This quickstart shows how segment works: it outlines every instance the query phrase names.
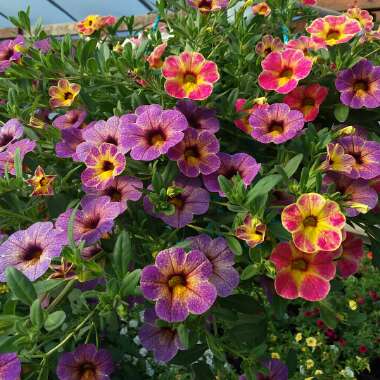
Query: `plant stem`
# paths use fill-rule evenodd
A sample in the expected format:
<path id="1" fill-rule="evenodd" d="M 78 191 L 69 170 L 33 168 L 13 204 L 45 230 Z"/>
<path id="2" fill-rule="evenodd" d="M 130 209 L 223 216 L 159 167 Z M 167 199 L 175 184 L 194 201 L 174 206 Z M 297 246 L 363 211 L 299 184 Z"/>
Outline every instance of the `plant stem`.
<path id="1" fill-rule="evenodd" d="M 63 299 L 72 289 L 74 286 L 76 282 L 76 279 L 71 279 L 73 280 L 68 281 L 64 288 L 62 290 L 58 295 L 47 308 L 47 312 L 50 313 Z"/>

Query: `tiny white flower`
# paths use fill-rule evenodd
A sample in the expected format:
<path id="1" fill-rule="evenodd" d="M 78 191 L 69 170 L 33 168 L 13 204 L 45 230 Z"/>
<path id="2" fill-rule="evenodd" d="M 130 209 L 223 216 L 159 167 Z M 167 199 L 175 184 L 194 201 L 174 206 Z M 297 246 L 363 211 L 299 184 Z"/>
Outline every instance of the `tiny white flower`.
<path id="1" fill-rule="evenodd" d="M 128 327 L 127 326 L 123 326 L 125 327 L 121 328 L 120 333 L 120 335 L 125 336 L 123 335 L 127 335 L 128 331 Z"/>
<path id="2" fill-rule="evenodd" d="M 136 328 L 138 325 L 138 321 L 136 320 L 130 320 L 129 323 L 129 327 L 134 328 Z"/>
<path id="3" fill-rule="evenodd" d="M 148 351 L 144 348 L 142 347 L 139 351 L 140 355 L 144 357 L 147 355 Z"/>
<path id="4" fill-rule="evenodd" d="M 136 335 L 133 339 L 133 342 L 137 345 L 141 345 L 140 338 L 137 336 Z"/>

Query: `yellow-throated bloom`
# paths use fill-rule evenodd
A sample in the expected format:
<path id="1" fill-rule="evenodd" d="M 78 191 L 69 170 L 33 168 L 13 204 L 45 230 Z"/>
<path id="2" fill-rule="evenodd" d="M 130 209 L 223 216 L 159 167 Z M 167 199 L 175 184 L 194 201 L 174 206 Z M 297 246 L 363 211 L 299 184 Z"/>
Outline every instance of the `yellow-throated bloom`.
<path id="1" fill-rule="evenodd" d="M 307 359 L 306 362 L 306 368 L 309 369 L 313 368 L 314 366 L 314 361 L 311 359 Z"/>
<path id="2" fill-rule="evenodd" d="M 297 333 L 295 336 L 295 338 L 296 342 L 300 342 L 303 338 L 302 333 Z"/>
<path id="3" fill-rule="evenodd" d="M 81 88 L 79 84 L 74 83 L 70 83 L 67 79 L 59 79 L 57 86 L 51 86 L 49 89 L 49 96 L 51 97 L 49 103 L 52 108 L 63 107 L 68 107 L 72 104 L 79 93 Z"/>
<path id="4" fill-rule="evenodd" d="M 266 2 L 261 2 L 254 5 L 253 4 L 252 10 L 255 15 L 260 15 L 265 17 L 269 16 L 271 12 L 271 8 L 269 6 Z"/>
<path id="5" fill-rule="evenodd" d="M 117 19 L 113 16 L 105 16 L 93 15 L 89 15 L 83 20 L 79 22 L 76 26 L 79 33 L 87 36 L 91 35 L 98 30 L 99 30 L 106 26 L 115 24 L 116 20 Z"/>
<path id="6" fill-rule="evenodd" d="M 34 176 L 26 181 L 29 185 L 33 186 L 33 191 L 31 195 L 34 196 L 50 196 L 54 194 L 53 183 L 57 175 L 46 175 L 43 168 L 39 166 L 35 169 Z"/>
<path id="7" fill-rule="evenodd" d="M 327 149 L 327 155 L 325 161 L 321 164 L 320 168 L 325 171 L 330 170 L 328 171 L 333 171 L 343 173 L 350 174 L 352 170 L 352 167 L 355 163 L 355 159 L 350 155 L 345 153 L 344 148 L 339 144 L 328 144 Z"/>
<path id="8" fill-rule="evenodd" d="M 265 238 L 266 230 L 266 225 L 262 223 L 259 219 L 251 216 L 252 215 L 247 215 L 242 225 L 236 228 L 235 234 L 239 239 L 243 240 L 252 248 L 263 242 Z"/>
<path id="9" fill-rule="evenodd" d="M 368 32 L 372 30 L 373 26 L 374 26 L 373 17 L 367 10 L 363 10 L 356 6 L 353 6 L 347 10 L 345 14 L 350 18 L 358 21 L 364 30 Z"/>
<path id="10" fill-rule="evenodd" d="M 306 343 L 308 347 L 315 348 L 317 345 L 317 339 L 313 337 L 310 337 L 306 338 Z"/>

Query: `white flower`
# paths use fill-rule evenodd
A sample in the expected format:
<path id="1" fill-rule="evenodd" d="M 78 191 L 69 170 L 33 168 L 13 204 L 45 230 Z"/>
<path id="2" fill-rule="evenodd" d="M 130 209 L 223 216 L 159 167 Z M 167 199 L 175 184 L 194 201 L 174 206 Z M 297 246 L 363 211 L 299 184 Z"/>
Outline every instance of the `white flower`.
<path id="1" fill-rule="evenodd" d="M 128 331 L 128 328 L 129 327 L 126 326 L 122 327 L 120 331 L 120 335 L 125 336 L 123 335 L 127 335 Z"/>
<path id="2" fill-rule="evenodd" d="M 148 351 L 144 348 L 142 347 L 139 351 L 140 355 L 144 357 L 148 354 Z"/>
<path id="3" fill-rule="evenodd" d="M 130 320 L 129 323 L 129 327 L 134 328 L 136 328 L 138 325 L 138 321 L 136 320 Z"/>
<path id="4" fill-rule="evenodd" d="M 135 336 L 133 339 L 134 343 L 137 345 L 141 345 L 141 344 L 140 340 L 138 336 Z"/>

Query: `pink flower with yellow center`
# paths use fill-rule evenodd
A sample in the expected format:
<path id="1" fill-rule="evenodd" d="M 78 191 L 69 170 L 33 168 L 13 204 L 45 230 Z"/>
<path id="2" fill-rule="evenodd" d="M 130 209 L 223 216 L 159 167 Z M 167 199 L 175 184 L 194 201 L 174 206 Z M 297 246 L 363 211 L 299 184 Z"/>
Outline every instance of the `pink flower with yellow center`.
<path id="1" fill-rule="evenodd" d="M 229 2 L 229 0 L 188 0 L 188 2 L 191 7 L 199 9 L 200 12 L 206 13 L 211 12 L 218 11 L 227 7 Z"/>
<path id="2" fill-rule="evenodd" d="M 271 35 L 264 35 L 261 40 L 256 45 L 255 50 L 258 55 L 265 57 L 269 54 L 274 51 L 279 51 L 283 50 L 284 46 L 284 45 L 280 38 L 278 37 L 274 37 Z"/>
<path id="3" fill-rule="evenodd" d="M 59 79 L 57 86 L 51 86 L 49 89 L 49 93 L 50 99 L 49 103 L 52 108 L 63 107 L 67 107 L 71 106 L 80 91 L 80 85 L 75 83 L 71 83 L 65 79 Z"/>
<path id="4" fill-rule="evenodd" d="M 367 10 L 363 10 L 356 6 L 353 6 L 347 10 L 345 14 L 350 18 L 358 21 L 363 29 L 366 31 L 370 31 L 372 30 L 374 26 L 373 17 Z"/>
<path id="5" fill-rule="evenodd" d="M 154 69 L 158 69 L 162 67 L 163 63 L 162 57 L 167 47 L 167 43 L 163 43 L 155 47 L 151 54 L 146 59 L 150 67 Z"/>
<path id="6" fill-rule="evenodd" d="M 93 15 L 89 15 L 83 20 L 76 24 L 77 29 L 79 33 L 84 35 L 87 36 L 91 35 L 97 31 L 105 27 L 105 26 L 112 25 L 116 23 L 116 18 L 113 16 L 105 16 Z"/>
<path id="7" fill-rule="evenodd" d="M 259 219 L 249 214 L 245 218 L 242 225 L 237 228 L 235 232 L 236 237 L 242 240 L 246 241 L 249 247 L 253 248 L 258 245 L 262 243 L 265 239 L 266 233 L 266 225 L 262 223 Z"/>
<path id="8" fill-rule="evenodd" d="M 288 299 L 302 298 L 308 301 L 319 301 L 325 298 L 328 294 L 330 290 L 330 285 L 329 281 L 335 277 L 336 271 L 336 266 L 333 260 L 336 256 L 336 252 L 317 252 L 313 254 L 306 253 L 299 250 L 291 243 L 284 242 L 277 245 L 271 254 L 270 259 L 274 264 L 276 268 L 275 287 L 276 292 L 282 297 Z"/>
<path id="9" fill-rule="evenodd" d="M 213 84 L 219 80 L 219 74 L 217 66 L 214 62 L 205 59 L 202 54 L 194 52 L 189 52 L 185 51 L 178 56 L 170 56 L 165 59 L 162 69 L 162 74 L 166 80 L 165 85 L 165 89 L 168 94 L 173 97 L 182 99 L 187 98 L 194 100 L 203 100 L 209 97 L 213 90 Z"/>
<path id="10" fill-rule="evenodd" d="M 271 11 L 271 9 L 267 3 L 265 2 L 261 2 L 252 6 L 252 8 L 253 14 L 262 16 L 266 17 L 270 15 Z"/>
<path id="11" fill-rule="evenodd" d="M 289 48 L 301 50 L 307 58 L 308 56 L 314 60 L 316 59 L 311 54 L 311 52 L 315 52 L 319 50 L 324 48 L 326 49 L 327 48 L 325 42 L 322 40 L 305 36 L 300 36 L 299 38 L 295 39 L 289 41 L 286 46 Z"/>
<path id="12" fill-rule="evenodd" d="M 269 106 L 266 102 L 266 98 L 256 98 L 252 107 L 247 109 L 245 106 L 248 100 L 242 98 L 238 98 L 235 103 L 235 111 L 244 115 L 239 119 L 234 120 L 235 126 L 244 132 L 250 135 L 252 133 L 253 129 L 249 122 L 249 118 L 253 111 L 258 108 L 262 108 L 264 109 Z"/>
<path id="13" fill-rule="evenodd" d="M 294 244 L 299 250 L 309 253 L 314 253 L 318 251 L 334 251 L 340 247 L 342 240 L 342 231 L 346 220 L 337 203 L 333 201 L 328 200 L 318 193 L 308 193 L 300 196 L 296 202 L 285 207 L 281 215 L 283 227 L 292 234 Z"/>
<path id="14" fill-rule="evenodd" d="M 344 148 L 339 144 L 334 144 L 332 143 L 327 145 L 327 155 L 325 161 L 321 164 L 320 168 L 325 171 L 332 171 L 349 174 L 352 170 L 352 168 L 355 162 L 354 158 L 349 154 L 345 154 Z"/>
<path id="15" fill-rule="evenodd" d="M 54 194 L 53 183 L 57 175 L 46 175 L 44 169 L 39 165 L 36 169 L 32 178 L 26 181 L 29 185 L 33 186 L 33 191 L 31 195 L 34 196 L 50 196 Z"/>
<path id="16" fill-rule="evenodd" d="M 313 63 L 311 59 L 305 57 L 302 51 L 293 49 L 286 49 L 282 51 L 276 51 L 269 54 L 261 63 L 263 70 L 258 78 L 259 85 L 266 90 L 273 90 L 282 94 L 286 94 L 293 90 L 297 85 L 299 80 L 306 78 L 309 74 L 312 68 Z"/>
<path id="17" fill-rule="evenodd" d="M 329 15 L 322 18 L 318 18 L 313 21 L 306 29 L 311 35 L 313 37 L 320 39 L 325 42 L 329 46 L 333 46 L 337 44 L 341 44 L 349 41 L 357 34 L 361 31 L 361 27 L 359 22 L 344 15 L 336 16 Z"/>
<path id="18" fill-rule="evenodd" d="M 83 184 L 87 187 L 94 187 L 101 190 L 110 185 L 115 177 L 121 174 L 125 167 L 126 162 L 124 154 L 119 151 L 115 145 L 107 143 L 102 143 L 100 146 L 91 148 L 84 161 L 87 167 L 82 173 L 81 178 Z"/>

